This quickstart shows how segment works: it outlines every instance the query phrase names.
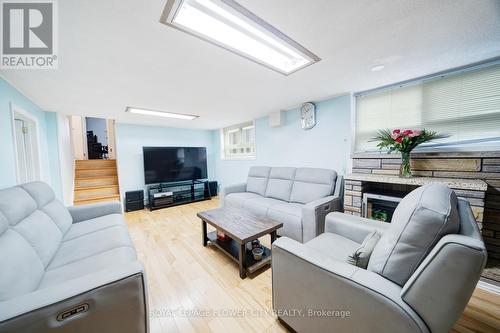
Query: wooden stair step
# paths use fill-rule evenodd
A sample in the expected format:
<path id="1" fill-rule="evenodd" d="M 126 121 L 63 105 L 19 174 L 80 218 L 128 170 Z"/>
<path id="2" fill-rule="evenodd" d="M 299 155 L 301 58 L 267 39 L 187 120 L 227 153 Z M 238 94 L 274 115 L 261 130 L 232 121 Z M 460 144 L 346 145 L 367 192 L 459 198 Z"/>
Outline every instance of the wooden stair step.
<path id="1" fill-rule="evenodd" d="M 74 196 L 75 196 L 75 200 L 99 198 L 105 196 L 119 195 L 119 190 L 117 185 L 112 185 L 114 186 L 104 186 L 89 188 L 85 188 L 75 189 Z"/>
<path id="2" fill-rule="evenodd" d="M 98 169 L 87 169 L 75 170 L 75 177 L 78 178 L 89 178 L 107 176 L 117 176 L 117 172 L 116 168 L 102 168 Z"/>
<path id="3" fill-rule="evenodd" d="M 75 178 L 75 187 L 79 188 L 82 187 L 102 186 L 111 185 L 118 185 L 118 177 L 115 175 L 111 176 L 89 177 L 79 178 Z"/>
<path id="4" fill-rule="evenodd" d="M 99 185 L 81 186 L 75 186 L 75 191 L 81 191 L 94 190 L 110 188 L 114 188 L 118 189 L 118 184 L 110 184 L 108 185 Z"/>
<path id="5" fill-rule="evenodd" d="M 116 160 L 75 160 L 75 170 L 89 169 L 102 168 L 116 168 Z"/>
<path id="6" fill-rule="evenodd" d="M 120 195 L 112 195 L 108 196 L 104 196 L 90 199 L 84 199 L 74 200 L 74 205 L 81 205 L 95 203 L 99 202 L 116 201 L 120 201 Z"/>

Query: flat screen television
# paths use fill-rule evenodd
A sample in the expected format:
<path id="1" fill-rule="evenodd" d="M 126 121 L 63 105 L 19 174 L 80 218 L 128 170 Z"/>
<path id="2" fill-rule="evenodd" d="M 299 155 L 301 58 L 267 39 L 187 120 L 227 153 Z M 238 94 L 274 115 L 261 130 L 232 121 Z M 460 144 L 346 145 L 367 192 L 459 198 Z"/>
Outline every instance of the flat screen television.
<path id="1" fill-rule="evenodd" d="M 143 147 L 144 168 L 145 180 L 145 184 L 153 184 L 182 181 L 203 179 L 207 179 L 207 160 L 205 147 Z"/>

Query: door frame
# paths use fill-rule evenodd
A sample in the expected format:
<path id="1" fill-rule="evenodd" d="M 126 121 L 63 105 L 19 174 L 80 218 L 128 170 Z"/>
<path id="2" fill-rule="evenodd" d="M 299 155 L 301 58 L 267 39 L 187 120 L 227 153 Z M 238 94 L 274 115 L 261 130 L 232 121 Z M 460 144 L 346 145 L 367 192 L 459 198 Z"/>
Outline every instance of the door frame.
<path id="1" fill-rule="evenodd" d="M 86 131 L 86 117 L 78 115 L 69 115 L 70 139 L 71 148 L 75 160 L 88 160 L 88 147 Z M 80 141 L 81 139 L 82 148 L 81 152 L 83 156 L 79 155 L 75 148 L 76 140 Z M 77 135 L 75 135 L 73 128 L 76 121 L 78 121 L 82 132 Z"/>
<path id="2" fill-rule="evenodd" d="M 18 149 L 16 137 L 16 130 L 15 123 L 16 115 L 34 124 L 34 129 L 35 133 L 33 137 L 34 139 L 34 145 L 31 145 L 32 155 L 34 160 L 35 176 L 36 180 L 40 180 L 43 179 L 42 166 L 41 161 L 40 150 L 41 146 L 40 135 L 39 123 L 37 118 L 32 114 L 26 111 L 10 101 L 11 117 L 11 124 L 15 158 L 14 159 L 15 163 L 16 179 L 17 184 L 20 184 L 21 180 L 19 167 L 18 156 Z"/>

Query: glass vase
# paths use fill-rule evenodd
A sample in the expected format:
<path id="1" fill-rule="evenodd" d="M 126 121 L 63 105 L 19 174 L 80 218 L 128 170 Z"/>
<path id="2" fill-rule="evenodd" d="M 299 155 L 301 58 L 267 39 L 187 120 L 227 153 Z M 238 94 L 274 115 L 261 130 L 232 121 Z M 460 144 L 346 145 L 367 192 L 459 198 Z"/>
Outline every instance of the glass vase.
<path id="1" fill-rule="evenodd" d="M 404 178 L 408 178 L 412 177 L 411 164 L 410 153 L 412 152 L 401 152 L 402 160 L 402 161 L 400 169 L 400 177 Z"/>

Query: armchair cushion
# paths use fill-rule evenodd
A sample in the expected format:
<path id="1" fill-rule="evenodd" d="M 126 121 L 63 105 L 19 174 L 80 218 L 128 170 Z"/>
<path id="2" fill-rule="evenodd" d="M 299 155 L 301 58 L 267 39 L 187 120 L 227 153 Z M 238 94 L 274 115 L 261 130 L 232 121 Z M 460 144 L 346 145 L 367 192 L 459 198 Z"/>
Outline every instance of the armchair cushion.
<path id="1" fill-rule="evenodd" d="M 304 244 L 305 247 L 313 249 L 319 253 L 323 254 L 324 256 L 344 262 L 348 262 L 348 257 L 353 254 L 360 245 L 360 244 L 353 241 L 349 239 L 336 234 L 328 233 L 323 233 Z"/>
<path id="2" fill-rule="evenodd" d="M 368 265 L 371 255 L 376 245 L 380 238 L 380 236 L 375 230 L 365 238 L 363 242 L 352 254 L 348 256 L 348 262 L 356 266 L 366 269 Z"/>
<path id="3" fill-rule="evenodd" d="M 430 183 L 411 192 L 401 201 L 395 211 L 389 228 L 385 231 L 373 252 L 369 262 L 368 269 L 381 275 L 402 286 L 410 277 L 422 261 L 442 237 L 451 233 L 457 233 L 459 229 L 459 218 L 457 206 L 457 198 L 454 192 L 446 186 L 439 183 Z"/>

